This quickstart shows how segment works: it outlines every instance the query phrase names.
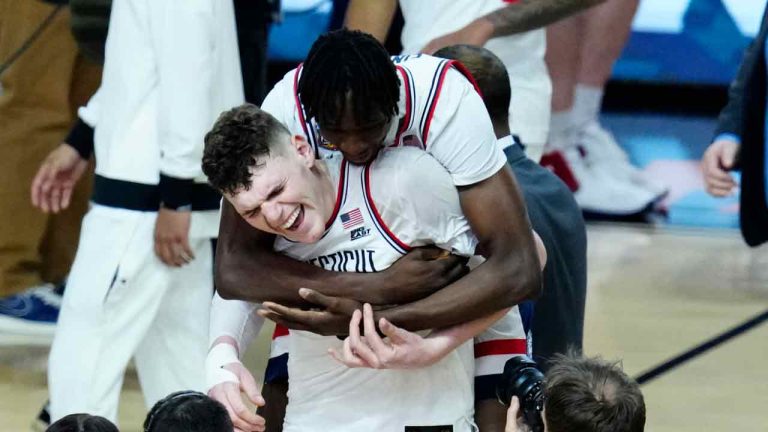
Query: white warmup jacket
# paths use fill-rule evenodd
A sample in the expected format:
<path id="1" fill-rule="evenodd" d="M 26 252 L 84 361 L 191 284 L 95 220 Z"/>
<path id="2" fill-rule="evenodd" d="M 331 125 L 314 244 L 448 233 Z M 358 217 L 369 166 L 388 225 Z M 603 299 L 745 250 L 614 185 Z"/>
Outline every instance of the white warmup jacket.
<path id="1" fill-rule="evenodd" d="M 82 120 L 95 129 L 94 136 L 97 178 L 95 183 L 94 202 L 126 194 L 124 187 L 135 200 L 148 204 L 146 194 L 158 192 L 141 186 L 160 184 L 161 175 L 174 179 L 193 180 L 197 183 L 206 183 L 201 167 L 204 134 L 210 129 L 220 113 L 244 102 L 233 6 L 231 2 L 203 0 L 124 1 L 116 0 L 113 4 L 113 14 L 106 46 L 105 63 L 101 87 L 79 114 Z M 219 199 L 206 187 L 196 187 L 194 210 L 208 210 Z M 218 215 L 207 215 L 205 223 L 193 223 L 193 229 L 201 229 L 213 235 L 217 233 Z M 133 201 L 124 206 L 119 202 L 104 203 L 110 206 L 136 209 Z"/>

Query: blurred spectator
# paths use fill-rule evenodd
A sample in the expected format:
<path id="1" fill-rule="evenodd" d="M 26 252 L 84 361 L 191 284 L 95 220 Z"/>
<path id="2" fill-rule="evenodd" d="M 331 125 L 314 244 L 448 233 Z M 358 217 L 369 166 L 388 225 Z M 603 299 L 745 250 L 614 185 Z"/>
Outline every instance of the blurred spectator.
<path id="1" fill-rule="evenodd" d="M 766 134 L 768 123 L 766 115 L 766 64 L 768 57 L 766 50 L 766 36 L 768 32 L 768 9 L 764 13 L 759 32 L 743 59 L 737 76 L 731 84 L 728 103 L 720 114 L 715 139 L 703 156 L 702 165 L 707 191 L 714 196 L 721 197 L 732 194 L 737 186 L 737 182 L 728 171 L 738 168 L 742 170 L 740 204 L 740 223 L 743 236 L 750 246 L 756 246 L 768 241 L 768 165 L 766 161 Z"/>
<path id="2" fill-rule="evenodd" d="M 104 56 L 105 44 L 108 31 L 110 13 L 112 0 L 69 0 L 70 7 L 72 12 L 72 21 L 71 25 L 73 34 L 82 54 L 87 58 L 100 64 L 104 63 Z"/>
<path id="3" fill-rule="evenodd" d="M 642 432 L 645 426 L 646 410 L 643 396 L 638 384 L 623 372 L 618 363 L 611 363 L 598 358 L 581 358 L 570 356 L 561 356 L 554 360 L 545 378 L 543 419 L 545 432 Z M 506 432 L 527 431 L 527 426 L 519 423 L 518 414 L 520 403 L 518 398 L 514 397 L 508 411 Z"/>
<path id="4" fill-rule="evenodd" d="M 61 302 L 61 291 L 53 286 L 63 284 L 77 249 L 81 219 L 87 208 L 91 185 L 90 168 L 85 179 L 71 194 L 67 211 L 57 207 L 48 215 L 36 211 L 29 202 L 29 187 L 37 169 L 48 153 L 61 143 L 75 119 L 77 107 L 86 102 L 98 86 L 102 67 L 88 61 L 80 54 L 70 31 L 70 12 L 67 6 L 50 4 L 39 0 L 0 0 L 0 144 L 0 218 L 3 222 L 0 226 L 0 342 L 8 337 L 15 343 L 50 343 Z"/>
<path id="5" fill-rule="evenodd" d="M 266 59 L 269 22 L 273 20 L 278 10 L 280 0 L 264 0 L 260 1 L 246 0 L 234 0 L 234 4 L 241 68 L 246 101 L 259 105 L 266 94 Z"/>
<path id="6" fill-rule="evenodd" d="M 524 0 L 517 2 L 498 0 L 441 0 L 437 1 L 399 0 L 405 22 L 402 34 L 403 54 L 414 54 L 421 52 L 431 53 L 442 47 L 458 44 L 484 46 L 502 59 L 508 72 L 511 86 L 514 90 L 509 109 L 510 130 L 525 144 L 527 155 L 535 161 L 539 160 L 546 141 L 549 121 L 551 86 L 544 58 L 546 41 L 543 26 L 605 0 Z M 384 43 L 398 0 L 351 0 L 347 16 L 347 27 L 368 32 Z"/>
<path id="7" fill-rule="evenodd" d="M 542 158 L 542 164 L 553 166 L 559 175 L 570 183 L 580 207 L 587 212 L 616 216 L 632 215 L 643 212 L 655 201 L 667 193 L 667 187 L 652 179 L 630 163 L 627 155 L 617 143 L 612 135 L 601 126 L 598 119 L 605 85 L 610 76 L 613 65 L 625 45 L 639 0 L 608 0 L 606 3 L 552 25 L 547 29 L 547 63 L 553 84 L 552 114 L 548 144 L 549 157 Z M 563 169 L 556 163 L 564 157 L 568 168 Z"/>
<path id="8" fill-rule="evenodd" d="M 108 420 L 102 417 L 85 414 L 72 414 L 62 418 L 46 429 L 46 432 L 119 432 L 117 427 Z"/>
<path id="9" fill-rule="evenodd" d="M 201 393 L 193 391 L 181 391 L 169 395 L 155 404 L 148 414 L 143 424 L 144 432 L 232 432 L 234 427 L 224 406 L 218 402 Z"/>
<path id="10" fill-rule="evenodd" d="M 147 406 L 176 389 L 203 387 L 208 313 L 212 291 L 213 241 L 218 231 L 219 195 L 209 188 L 200 167 L 204 134 L 221 111 L 244 101 L 232 3 L 213 0 L 118 0 L 113 3 L 106 45 L 104 75 L 100 89 L 79 112 L 80 119 L 65 142 L 52 152 L 40 168 L 33 184 L 32 201 L 43 210 L 65 208 L 70 188 L 76 184 L 92 151 L 97 158 L 92 205 L 84 220 L 81 240 L 70 277 L 49 361 L 49 384 L 52 420 L 76 412 L 90 412 L 115 421 L 124 368 L 134 354 Z"/>

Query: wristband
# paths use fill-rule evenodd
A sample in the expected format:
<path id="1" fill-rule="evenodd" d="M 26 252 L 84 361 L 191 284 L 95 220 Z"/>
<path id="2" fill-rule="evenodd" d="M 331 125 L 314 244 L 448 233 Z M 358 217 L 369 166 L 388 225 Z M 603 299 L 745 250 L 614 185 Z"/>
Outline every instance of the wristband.
<path id="1" fill-rule="evenodd" d="M 206 390 L 208 391 L 216 385 L 226 382 L 240 383 L 238 376 L 234 373 L 224 368 L 224 366 L 233 363 L 242 364 L 238 356 L 237 349 L 232 345 L 228 343 L 219 343 L 212 348 L 207 355 L 205 363 L 206 377 Z"/>

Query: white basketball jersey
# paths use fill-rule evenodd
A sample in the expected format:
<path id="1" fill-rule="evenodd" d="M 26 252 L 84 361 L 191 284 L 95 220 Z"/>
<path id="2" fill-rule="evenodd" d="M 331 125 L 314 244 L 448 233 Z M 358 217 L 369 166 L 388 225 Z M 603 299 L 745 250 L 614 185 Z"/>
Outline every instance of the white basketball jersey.
<path id="1" fill-rule="evenodd" d="M 362 368 L 351 369 L 334 361 L 327 352 L 329 348 L 341 349 L 344 343 L 336 337 L 328 337 L 300 331 L 290 331 L 288 371 L 290 377 L 289 398 L 284 427 L 285 432 L 302 431 L 403 431 L 410 426 L 444 426 L 455 432 L 473 430 L 473 382 L 474 360 L 471 340 L 464 344 L 433 366 L 415 370 L 378 370 Z M 384 165 L 395 163 L 405 153 L 427 155 L 415 150 L 386 152 L 370 166 L 353 166 L 336 154 L 325 161 L 338 183 L 336 207 L 321 240 L 314 244 L 295 243 L 282 238 L 276 239 L 275 250 L 297 259 L 334 271 L 371 272 L 384 270 L 409 250 L 423 241 L 415 237 L 417 233 L 404 230 L 395 234 L 383 220 L 375 201 L 371 196 L 371 182 L 386 180 L 380 175 L 372 177 L 371 172 Z M 475 245 L 470 232 L 464 231 L 464 248 L 473 249 Z M 448 187 L 454 188 L 445 172 Z"/>

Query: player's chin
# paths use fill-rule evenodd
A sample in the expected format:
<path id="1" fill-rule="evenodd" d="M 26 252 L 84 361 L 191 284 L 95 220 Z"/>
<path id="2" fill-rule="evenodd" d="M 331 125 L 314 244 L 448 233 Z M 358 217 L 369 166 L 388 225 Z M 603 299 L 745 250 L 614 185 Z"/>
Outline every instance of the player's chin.
<path id="1" fill-rule="evenodd" d="M 374 150 L 369 150 L 358 153 L 353 154 L 345 153 L 345 158 L 353 164 L 358 165 L 364 165 L 372 161 L 377 157 L 378 153 L 378 149 L 372 149 Z"/>
<path id="2" fill-rule="evenodd" d="M 293 242 L 300 243 L 314 243 L 318 241 L 322 238 L 323 234 L 323 230 L 314 230 L 302 231 L 296 230 L 298 231 L 292 231 L 282 232 L 281 235 L 286 238 Z"/>

